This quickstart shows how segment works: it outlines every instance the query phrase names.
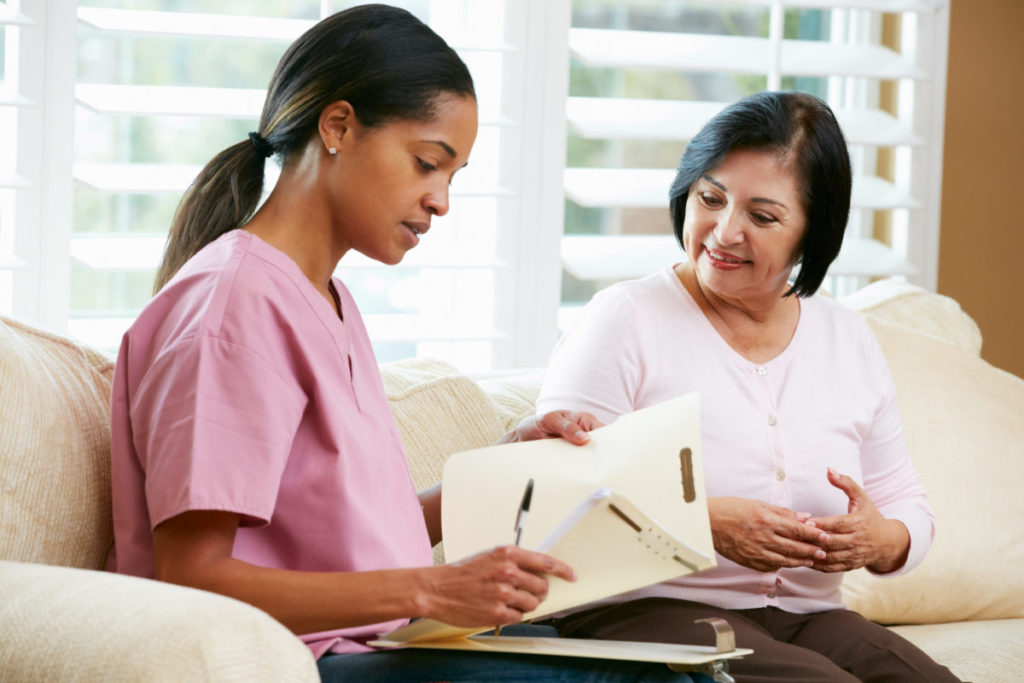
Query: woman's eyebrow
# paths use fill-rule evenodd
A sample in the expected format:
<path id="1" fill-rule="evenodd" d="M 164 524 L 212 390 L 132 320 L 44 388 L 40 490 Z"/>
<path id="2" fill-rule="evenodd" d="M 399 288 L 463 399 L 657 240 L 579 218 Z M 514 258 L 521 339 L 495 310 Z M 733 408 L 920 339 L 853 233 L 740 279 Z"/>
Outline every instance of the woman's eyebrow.
<path id="1" fill-rule="evenodd" d="M 443 141 L 437 140 L 420 140 L 422 142 L 439 146 L 443 149 L 450 158 L 455 158 L 457 155 L 456 151 L 450 145 Z M 468 166 L 468 161 L 460 167 L 461 168 Z"/>
<path id="2" fill-rule="evenodd" d="M 769 198 L 757 197 L 753 197 L 750 201 L 755 202 L 767 203 L 779 206 L 788 209 L 788 207 L 783 203 Z M 701 178 L 712 184 L 724 192 L 728 191 L 724 185 L 712 177 L 706 174 L 702 174 Z"/>
<path id="3" fill-rule="evenodd" d="M 449 157 L 454 158 L 457 156 L 456 151 L 450 145 L 443 141 L 437 140 L 421 140 L 421 142 L 432 144 L 439 146 L 446 152 Z"/>
<path id="4" fill-rule="evenodd" d="M 768 198 L 754 197 L 750 199 L 753 202 L 758 202 L 767 203 L 779 206 L 783 208 L 788 208 L 784 203 Z"/>
<path id="5" fill-rule="evenodd" d="M 707 174 L 703 174 L 699 177 L 709 182 L 718 188 L 723 191 L 728 191 L 726 187 L 721 183 L 709 175 Z"/>

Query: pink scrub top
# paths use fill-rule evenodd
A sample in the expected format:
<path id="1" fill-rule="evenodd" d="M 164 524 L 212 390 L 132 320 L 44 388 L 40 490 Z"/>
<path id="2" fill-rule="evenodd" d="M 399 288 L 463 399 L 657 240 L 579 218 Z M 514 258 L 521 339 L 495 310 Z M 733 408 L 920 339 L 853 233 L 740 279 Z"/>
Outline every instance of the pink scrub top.
<path id="1" fill-rule="evenodd" d="M 338 279 L 333 280 L 343 320 L 288 256 L 246 231 L 236 229 L 220 237 L 193 257 L 148 305 L 122 339 L 112 392 L 112 470 L 114 542 L 107 569 L 136 576 L 153 577 L 152 531 L 159 523 L 189 510 L 222 510 L 241 515 L 232 556 L 258 566 L 303 571 L 363 571 L 431 565 L 432 555 L 423 516 L 365 327 L 350 293 Z M 326 652 L 370 651 L 364 641 L 406 623 L 398 620 L 301 636 L 317 658 Z"/>

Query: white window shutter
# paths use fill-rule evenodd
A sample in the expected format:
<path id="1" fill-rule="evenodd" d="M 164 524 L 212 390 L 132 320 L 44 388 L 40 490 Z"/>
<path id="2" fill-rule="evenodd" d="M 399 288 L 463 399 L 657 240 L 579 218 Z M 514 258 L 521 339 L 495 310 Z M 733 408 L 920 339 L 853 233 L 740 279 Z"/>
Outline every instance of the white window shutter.
<path id="1" fill-rule="evenodd" d="M 474 76 L 480 107 L 480 134 L 469 165 L 453 182 L 451 210 L 398 267 L 387 267 L 352 252 L 344 257 L 337 273 L 354 289 L 381 360 L 419 354 L 444 358 L 469 370 L 541 361 L 546 352 L 529 351 L 541 326 L 554 336 L 558 297 L 562 154 L 550 155 L 547 183 L 537 184 L 538 159 L 551 144 L 564 144 L 564 113 L 553 133 L 548 128 L 552 118 L 536 108 L 534 72 L 545 71 L 553 54 L 567 71 L 568 3 L 553 3 L 564 12 L 561 30 L 550 24 L 558 9 L 543 0 L 504 2 L 492 0 L 432 0 L 409 4 L 463 56 Z M 185 162 L 166 153 L 144 156 L 130 147 L 136 142 L 109 132 L 117 121 L 152 121 L 162 136 L 183 135 L 207 125 L 253 130 L 263 103 L 265 90 L 228 83 L 146 82 L 144 69 L 120 68 L 115 41 L 161 46 L 172 53 L 178 43 L 201 47 L 226 42 L 243 50 L 280 50 L 315 23 L 316 18 L 223 15 L 170 11 L 174 3 L 163 3 L 164 11 L 95 7 L 85 0 L 77 6 L 76 17 L 87 38 L 90 59 L 109 49 L 107 76 L 72 81 L 78 119 L 78 150 L 72 167 L 79 204 L 111 202 L 122 215 L 139 202 L 159 203 L 166 215 L 165 223 L 145 232 L 120 216 L 101 215 L 101 221 L 78 218 L 67 242 L 83 290 L 110 290 L 102 305 L 74 305 L 66 313 L 72 335 L 112 351 L 142 305 L 140 293 L 160 261 L 173 206 L 205 162 L 221 149 L 241 140 L 245 133 L 214 139 L 204 154 Z M 532 276 L 537 245 L 547 239 L 549 283 Z M 560 112 L 566 91 L 564 75 L 542 101 Z M 267 188 L 276 180 L 277 166 L 268 162 Z M 341 8 L 322 1 L 321 17 Z M 529 302 L 547 295 L 547 306 L 536 309 Z"/>
<path id="2" fill-rule="evenodd" d="M 58 4 L 41 0 L 25 0 L 0 6 L 0 27 L 4 32 L 4 78 L 0 103 L 6 161 L 0 174 L 0 311 L 57 331 L 65 331 L 68 309 L 70 258 L 68 244 L 71 222 L 71 167 L 74 128 L 73 103 L 75 24 L 73 15 L 60 11 Z"/>
<path id="3" fill-rule="evenodd" d="M 829 272 L 832 291 L 860 286 L 872 277 L 901 275 L 932 289 L 936 286 L 938 224 L 948 3 L 929 0 L 782 0 L 748 0 L 736 4 L 767 17 L 767 28 L 760 36 L 637 30 L 626 27 L 573 27 L 568 47 L 581 68 L 623 73 L 745 74 L 762 76 L 767 89 L 779 89 L 796 76 L 828 79 L 828 99 L 851 146 L 855 174 L 851 218 L 843 251 Z M 583 209 L 665 208 L 664 231 L 658 234 L 634 234 L 625 229 L 604 231 L 575 226 L 562 240 L 563 267 L 567 276 L 599 286 L 615 280 L 638 277 L 683 258 L 668 229 L 667 194 L 675 172 L 671 167 L 652 168 L 602 163 L 565 168 L 564 181 L 567 199 Z M 645 98 L 629 95 L 571 96 L 567 102 L 568 129 L 582 140 L 623 144 L 639 142 L 670 144 L 681 154 L 687 141 L 728 102 L 695 99 Z M 831 35 L 819 40 L 795 39 L 783 35 L 788 10 L 831 9 Z M 878 28 L 882 12 L 901 12 L 902 50 L 896 51 L 880 44 Z M 899 113 L 894 115 L 878 109 L 878 83 L 883 80 L 896 80 L 900 89 Z M 878 148 L 896 149 L 896 179 L 889 180 L 876 176 L 875 153 Z M 888 244 L 877 241 L 872 234 L 871 217 L 874 211 L 892 212 L 894 229 Z M 563 301 L 563 325 L 572 317 L 573 301 Z M 715 12 L 707 3 L 677 3 L 672 6 L 700 5 Z M 591 4 L 576 0 L 576 11 Z"/>

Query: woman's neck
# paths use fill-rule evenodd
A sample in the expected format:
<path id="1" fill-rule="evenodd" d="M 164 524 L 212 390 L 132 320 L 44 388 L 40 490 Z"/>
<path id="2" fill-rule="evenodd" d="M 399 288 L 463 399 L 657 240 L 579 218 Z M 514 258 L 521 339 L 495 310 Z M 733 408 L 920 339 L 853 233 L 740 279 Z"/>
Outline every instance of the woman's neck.
<path id="1" fill-rule="evenodd" d="M 753 362 L 766 362 L 778 356 L 788 345 L 796 330 L 800 315 L 800 303 L 796 296 L 782 297 L 783 292 L 772 292 L 761 296 L 735 299 L 720 296 L 701 282 L 695 270 L 688 261 L 675 267 L 676 275 L 710 323 L 727 344 L 738 353 Z"/>
<path id="2" fill-rule="evenodd" d="M 338 242 L 321 194 L 315 191 L 315 171 L 308 170 L 304 153 L 295 163 L 286 166 L 270 196 L 244 228 L 290 257 L 319 292 L 334 306 L 336 302 L 330 292 L 331 278 L 346 248 Z"/>

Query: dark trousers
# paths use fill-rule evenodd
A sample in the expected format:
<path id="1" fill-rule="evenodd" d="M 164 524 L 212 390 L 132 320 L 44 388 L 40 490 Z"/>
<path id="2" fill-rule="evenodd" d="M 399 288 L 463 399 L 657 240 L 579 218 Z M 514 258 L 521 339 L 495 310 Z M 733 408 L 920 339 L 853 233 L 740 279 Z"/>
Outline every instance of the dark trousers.
<path id="1" fill-rule="evenodd" d="M 695 619 L 718 617 L 726 619 L 734 630 L 737 647 L 754 649 L 754 655 L 729 661 L 729 673 L 740 683 L 795 681 L 830 683 L 863 681 L 940 683 L 959 681 L 952 673 L 902 637 L 850 610 L 836 610 L 807 614 L 794 614 L 773 607 L 743 610 L 727 610 L 699 603 L 665 598 L 649 598 L 588 610 L 550 621 L 563 637 L 708 645 L 714 645 L 714 632 L 708 624 L 694 624 Z"/>

